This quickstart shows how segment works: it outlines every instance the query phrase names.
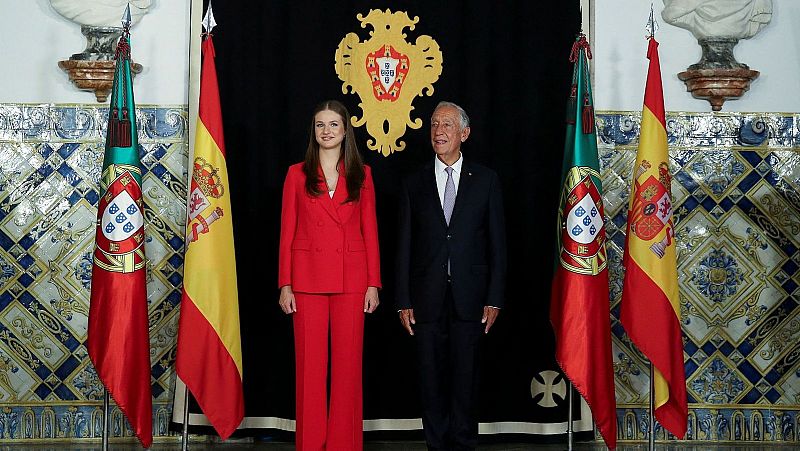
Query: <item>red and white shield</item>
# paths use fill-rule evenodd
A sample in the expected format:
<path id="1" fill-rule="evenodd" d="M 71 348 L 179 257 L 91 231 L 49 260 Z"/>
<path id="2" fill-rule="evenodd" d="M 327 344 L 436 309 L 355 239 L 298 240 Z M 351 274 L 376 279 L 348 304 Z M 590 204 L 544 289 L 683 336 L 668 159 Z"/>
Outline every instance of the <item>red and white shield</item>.
<path id="1" fill-rule="evenodd" d="M 575 256 L 582 257 L 589 257 L 597 254 L 605 239 L 604 220 L 604 212 L 600 193 L 592 178 L 588 174 L 572 189 L 567 198 L 564 208 L 567 212 L 563 218 L 562 241 L 565 251 Z"/>
<path id="2" fill-rule="evenodd" d="M 193 220 L 209 206 L 210 206 L 210 202 L 193 178 L 190 187 L 191 188 L 190 199 L 188 207 L 189 211 L 188 212 L 189 221 Z"/>
<path id="3" fill-rule="evenodd" d="M 398 52 L 390 45 L 385 45 L 377 50 L 367 55 L 366 62 L 366 68 L 373 86 L 373 93 L 378 100 L 385 100 L 394 101 L 398 98 L 409 69 L 410 64 L 408 56 Z"/>
<path id="4" fill-rule="evenodd" d="M 631 212 L 631 231 L 642 240 L 649 241 L 658 235 L 671 220 L 672 214 L 672 206 L 669 193 L 661 182 L 653 176 L 649 176 L 644 183 L 636 187 Z"/>
<path id="5" fill-rule="evenodd" d="M 143 230 L 144 220 L 141 202 L 142 196 L 139 184 L 130 172 L 125 171 L 115 180 L 110 184 L 105 193 L 101 198 L 98 206 L 99 216 L 97 226 L 101 233 L 96 234 L 96 247 L 106 254 L 119 255 L 130 253 L 140 247 L 144 241 L 144 234 Z"/>

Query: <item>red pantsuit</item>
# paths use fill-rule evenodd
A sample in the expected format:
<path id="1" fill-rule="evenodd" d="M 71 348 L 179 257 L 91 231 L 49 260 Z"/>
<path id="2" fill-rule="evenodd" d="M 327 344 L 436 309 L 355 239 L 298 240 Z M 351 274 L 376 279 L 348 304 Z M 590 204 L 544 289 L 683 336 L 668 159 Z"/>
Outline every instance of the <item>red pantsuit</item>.
<path id="1" fill-rule="evenodd" d="M 290 285 L 295 295 L 294 329 L 296 354 L 296 395 L 297 415 L 296 442 L 298 450 L 359 451 L 363 445 L 362 386 L 361 382 L 365 294 L 368 286 L 380 287 L 378 238 L 375 214 L 375 195 L 370 168 L 365 166 L 366 174 L 359 201 L 343 203 L 347 196 L 343 167 L 332 199 L 327 193 L 323 182 L 320 196 L 309 196 L 305 190 L 305 176 L 300 163 L 290 167 L 284 184 L 279 253 L 279 287 Z M 331 380 L 330 408 L 327 399 L 328 338 L 330 330 Z"/>
<path id="2" fill-rule="evenodd" d="M 296 293 L 297 311 L 294 315 L 297 385 L 297 410 L 298 414 L 296 433 L 297 449 L 308 450 L 362 450 L 362 344 L 364 324 L 364 294 L 358 293 L 323 295 Z M 328 335 L 330 325 L 331 343 L 331 390 L 330 407 L 326 419 L 327 403 Z"/>

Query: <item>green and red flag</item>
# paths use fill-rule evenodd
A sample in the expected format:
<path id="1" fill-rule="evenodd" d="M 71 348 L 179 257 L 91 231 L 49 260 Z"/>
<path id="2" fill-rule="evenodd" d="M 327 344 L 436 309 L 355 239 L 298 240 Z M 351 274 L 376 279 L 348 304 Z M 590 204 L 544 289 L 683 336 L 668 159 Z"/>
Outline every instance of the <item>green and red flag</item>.
<path id="1" fill-rule="evenodd" d="M 570 59 L 574 64 L 573 77 L 568 106 L 567 127 L 558 222 L 558 261 L 551 292 L 550 319 L 554 329 L 556 341 L 556 359 L 569 380 L 590 406 L 596 424 L 609 449 L 616 448 L 616 410 L 611 345 L 610 314 L 605 225 L 592 96 L 587 59 L 591 54 L 586 37 L 581 34 L 573 45 Z"/>
<path id="2" fill-rule="evenodd" d="M 152 416 L 151 371 L 149 353 L 148 310 L 146 292 L 146 273 L 144 215 L 142 195 L 142 172 L 138 151 L 136 119 L 131 72 L 129 34 L 126 26 L 116 48 L 116 66 L 110 102 L 104 160 L 101 178 L 96 231 L 87 337 L 88 353 L 100 379 L 111 396 L 127 418 L 142 445 L 146 448 L 152 444 Z"/>
<path id="3" fill-rule="evenodd" d="M 203 56 L 199 107 L 193 163 L 189 183 L 183 293 L 179 326 L 176 369 L 179 377 L 184 381 L 213 427 L 223 439 L 227 439 L 238 427 L 244 417 L 244 402 L 242 384 L 242 357 L 235 258 L 230 196 L 219 94 L 214 58 L 215 54 L 211 34 L 206 34 L 202 47 Z"/>
<path id="4" fill-rule="evenodd" d="M 640 138 L 634 170 L 628 215 L 624 263 L 625 269 L 620 319 L 630 339 L 652 363 L 654 376 L 655 418 L 676 437 L 682 438 L 686 435 L 688 411 L 681 331 L 676 252 L 664 102 L 657 41 L 650 36 L 648 51 L 649 66 L 642 113 Z"/>

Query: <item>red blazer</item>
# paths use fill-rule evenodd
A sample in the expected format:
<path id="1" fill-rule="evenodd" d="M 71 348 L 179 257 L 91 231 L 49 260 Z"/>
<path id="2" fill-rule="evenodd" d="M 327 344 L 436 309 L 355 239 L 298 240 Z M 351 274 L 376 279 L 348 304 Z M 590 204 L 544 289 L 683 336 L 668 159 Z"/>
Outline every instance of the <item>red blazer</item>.
<path id="1" fill-rule="evenodd" d="M 368 286 L 381 287 L 378 238 L 375 211 L 375 193 L 370 168 L 365 165 L 365 177 L 359 201 L 343 203 L 347 196 L 346 178 L 340 173 L 333 199 L 327 194 L 322 176 L 322 194 L 314 198 L 305 192 L 305 176 L 302 169 L 304 162 L 289 167 L 283 190 L 280 237 L 278 286 L 292 285 L 293 291 L 312 293 L 346 293 L 365 292 Z"/>

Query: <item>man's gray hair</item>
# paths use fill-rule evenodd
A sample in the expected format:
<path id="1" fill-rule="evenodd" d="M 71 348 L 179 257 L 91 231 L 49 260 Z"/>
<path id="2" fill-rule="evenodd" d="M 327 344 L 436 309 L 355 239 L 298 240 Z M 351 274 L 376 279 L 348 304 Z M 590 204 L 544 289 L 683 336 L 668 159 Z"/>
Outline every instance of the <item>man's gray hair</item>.
<path id="1" fill-rule="evenodd" d="M 468 127 L 470 122 L 469 118 L 467 114 L 463 108 L 456 104 L 452 102 L 446 101 L 440 101 L 434 109 L 434 113 L 439 109 L 443 107 L 451 107 L 457 110 L 459 114 L 460 118 L 460 126 L 462 130 Z"/>

